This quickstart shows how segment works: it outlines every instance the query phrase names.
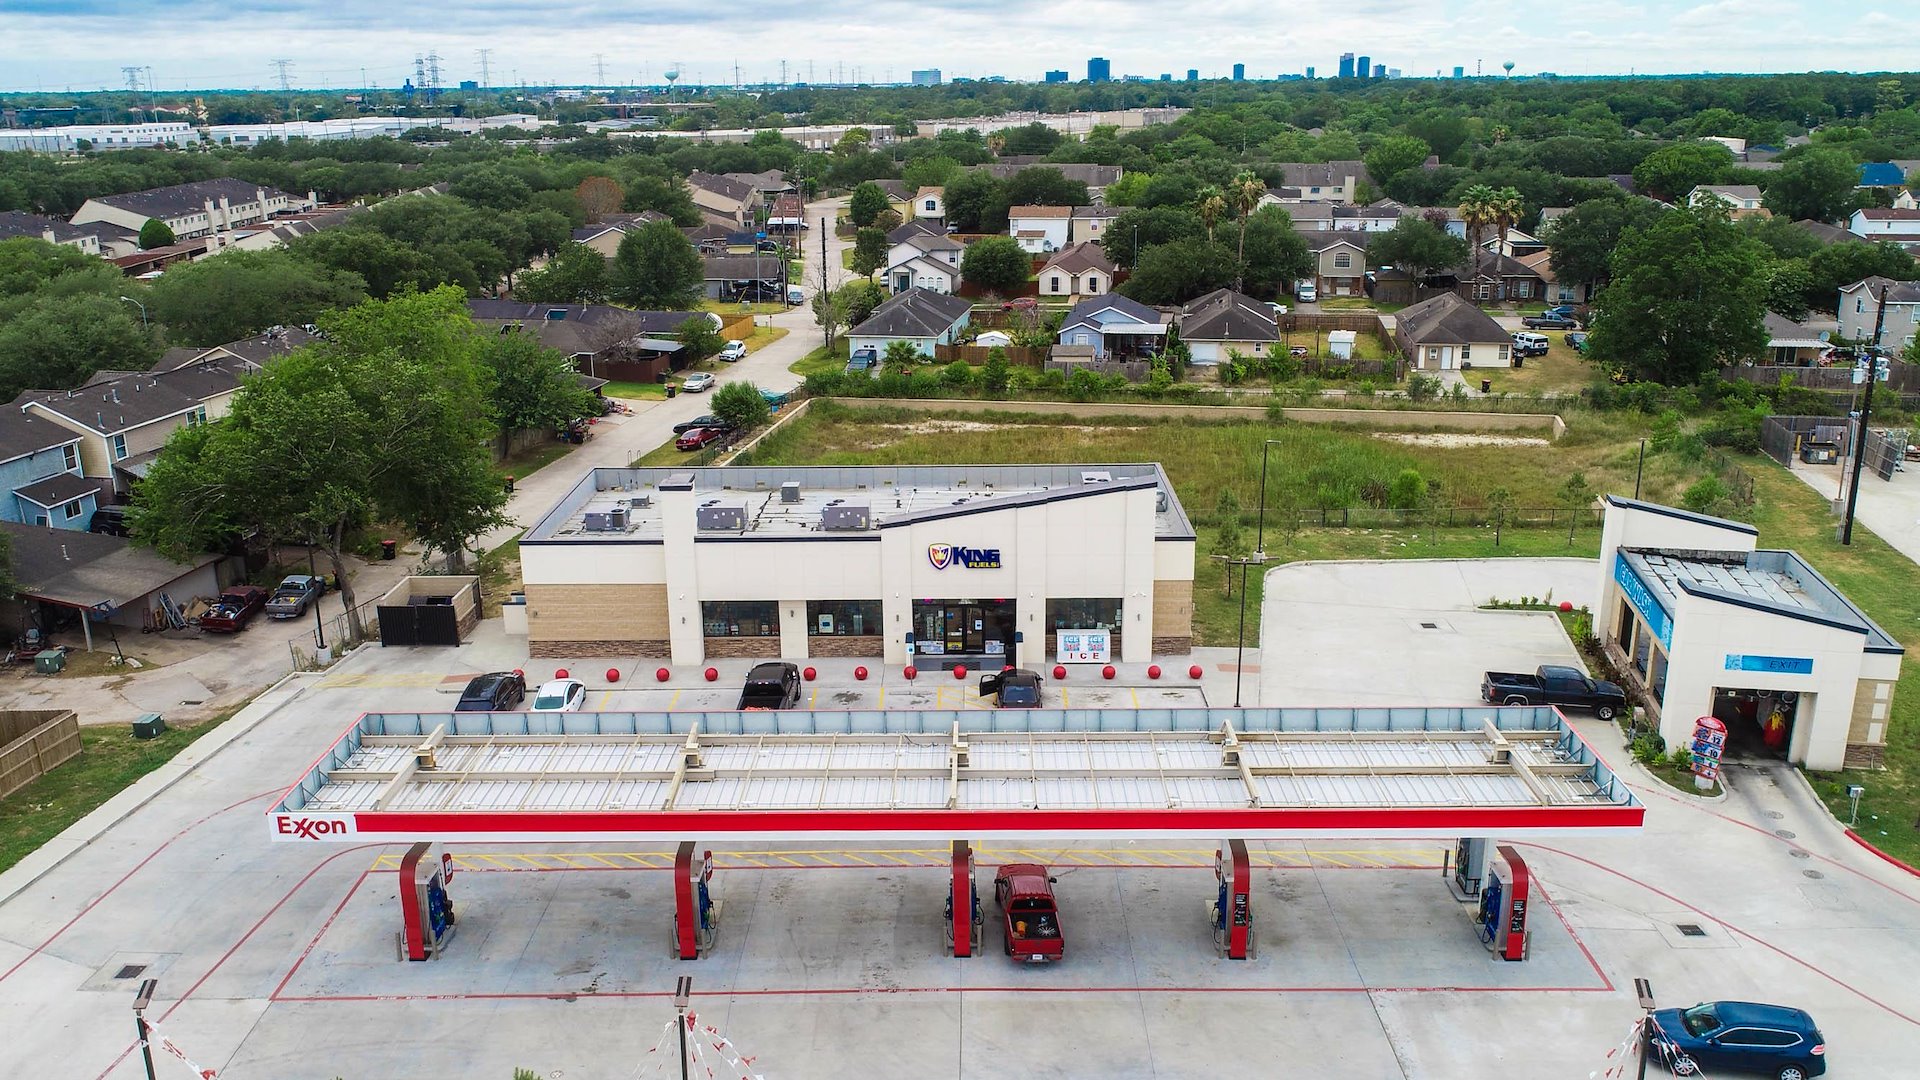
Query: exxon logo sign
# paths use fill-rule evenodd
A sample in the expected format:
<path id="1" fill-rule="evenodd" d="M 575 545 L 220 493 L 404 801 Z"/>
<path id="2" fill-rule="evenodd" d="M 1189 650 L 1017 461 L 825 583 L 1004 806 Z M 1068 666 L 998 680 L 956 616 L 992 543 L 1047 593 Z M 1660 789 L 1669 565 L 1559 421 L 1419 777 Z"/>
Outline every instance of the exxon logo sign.
<path id="1" fill-rule="evenodd" d="M 303 817 L 282 814 L 275 817 L 275 831 L 278 836 L 306 840 L 314 840 L 328 837 L 350 835 L 351 829 L 344 819 Z"/>
<path id="2" fill-rule="evenodd" d="M 928 548 L 929 563 L 938 571 L 953 566 L 959 566 L 971 569 L 993 569 L 1002 567 L 1000 548 L 978 548 L 945 544 L 931 544 Z"/>

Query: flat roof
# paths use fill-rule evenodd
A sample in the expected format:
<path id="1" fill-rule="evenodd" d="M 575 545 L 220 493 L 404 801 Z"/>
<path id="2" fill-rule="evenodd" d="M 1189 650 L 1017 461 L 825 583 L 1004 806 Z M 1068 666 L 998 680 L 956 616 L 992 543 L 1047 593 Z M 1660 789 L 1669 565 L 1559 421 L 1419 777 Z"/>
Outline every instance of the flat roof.
<path id="1" fill-rule="evenodd" d="M 1085 710 L 828 712 L 407 713 L 363 715 L 268 811 L 271 831 L 282 840 L 366 838 L 567 842 L 585 839 L 708 836 L 774 839 L 1147 836 L 1285 838 L 1316 836 L 1457 836 L 1485 828 L 1505 837 L 1639 827 L 1644 812 L 1634 796 L 1553 708 L 1474 708 Z"/>
<path id="2" fill-rule="evenodd" d="M 1796 553 L 1785 549 L 1725 553 L 1622 548 L 1620 554 L 1663 603 L 1670 604 L 1684 593 L 1744 604 L 1755 609 L 1855 630 L 1865 635 L 1867 651 L 1903 653 L 1905 649 Z"/>
<path id="3" fill-rule="evenodd" d="M 1155 539 L 1192 540 L 1196 534 L 1163 470 L 1155 463 L 1064 465 L 977 465 L 892 467 L 594 468 L 528 531 L 521 543 L 623 540 L 658 543 L 665 537 L 658 495 L 662 483 L 692 479 L 697 504 L 744 507 L 746 528 L 712 532 L 716 536 L 876 539 L 878 529 L 924 519 L 1070 499 L 1126 487 L 1156 487 L 1163 497 L 1155 521 Z M 871 529 L 845 532 L 823 531 L 823 514 L 833 506 L 866 506 Z M 784 502 L 781 489 L 787 483 L 799 484 L 798 502 Z M 627 524 L 615 529 L 605 515 L 624 510 Z M 587 529 L 588 514 L 598 515 L 595 528 Z"/>

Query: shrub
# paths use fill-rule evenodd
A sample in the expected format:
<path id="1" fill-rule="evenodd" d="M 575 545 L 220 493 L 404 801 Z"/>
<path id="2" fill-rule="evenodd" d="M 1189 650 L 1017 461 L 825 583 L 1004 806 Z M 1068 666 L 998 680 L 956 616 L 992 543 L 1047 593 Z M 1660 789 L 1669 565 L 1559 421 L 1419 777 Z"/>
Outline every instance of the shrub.
<path id="1" fill-rule="evenodd" d="M 1696 513 L 1714 513 L 1731 494 L 1730 488 L 1716 476 L 1708 476 L 1698 481 L 1686 489 L 1682 496 L 1682 503 L 1685 508 Z"/>
<path id="2" fill-rule="evenodd" d="M 953 389 L 960 389 L 969 386 L 973 381 L 973 369 L 962 360 L 953 360 L 940 374 L 941 382 L 946 386 Z"/>
<path id="3" fill-rule="evenodd" d="M 1631 745 L 1631 751 L 1635 759 L 1641 763 L 1650 765 L 1662 759 L 1666 751 L 1664 739 L 1656 732 L 1645 732 L 1635 737 Z"/>
<path id="4" fill-rule="evenodd" d="M 1439 396 L 1443 387 L 1439 377 L 1416 372 L 1408 377 L 1406 388 L 1406 394 L 1409 399 L 1415 401 L 1429 401 Z"/>
<path id="5" fill-rule="evenodd" d="M 745 432 L 765 424 L 770 414 L 770 406 L 753 383 L 744 381 L 726 383 L 713 393 L 710 406 L 714 415 L 734 425 L 737 430 Z"/>
<path id="6" fill-rule="evenodd" d="M 1074 401 L 1090 401 L 1102 393 L 1106 386 L 1105 379 L 1087 367 L 1078 367 L 1066 378 L 1064 389 Z"/>
<path id="7" fill-rule="evenodd" d="M 1427 482 L 1417 470 L 1409 468 L 1401 471 L 1391 482 L 1387 497 L 1388 504 L 1391 508 L 1406 510 L 1417 509 L 1422 505 L 1426 497 L 1428 488 Z"/>
<path id="8" fill-rule="evenodd" d="M 1010 366 L 1004 349 L 997 346 L 990 349 L 987 360 L 980 371 L 980 381 L 983 388 L 992 393 L 1002 393 L 1008 389 L 1011 376 Z"/>

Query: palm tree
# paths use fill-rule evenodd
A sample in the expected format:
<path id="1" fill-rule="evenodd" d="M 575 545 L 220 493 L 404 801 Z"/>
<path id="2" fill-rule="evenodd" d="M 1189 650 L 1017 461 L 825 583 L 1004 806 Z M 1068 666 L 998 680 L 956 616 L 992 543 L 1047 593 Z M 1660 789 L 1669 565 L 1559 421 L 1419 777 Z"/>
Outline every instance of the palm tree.
<path id="1" fill-rule="evenodd" d="M 1492 224 L 1496 231 L 1498 240 L 1496 249 L 1504 256 L 1507 234 L 1524 214 L 1524 201 L 1519 192 L 1511 187 L 1504 187 L 1494 192 L 1488 206 Z M 1500 299 L 1505 300 L 1504 289 L 1504 278 L 1500 293 Z"/>
<path id="2" fill-rule="evenodd" d="M 1472 266 L 1476 273 L 1480 267 L 1482 253 L 1481 240 L 1487 227 L 1494 222 L 1494 203 L 1498 195 L 1489 185 L 1476 184 L 1467 188 L 1462 194 L 1457 209 L 1466 228 L 1472 252 Z"/>
<path id="3" fill-rule="evenodd" d="M 1227 200 L 1240 218 L 1238 253 L 1239 269 L 1236 275 L 1235 291 L 1242 289 L 1244 271 L 1244 249 L 1246 229 L 1250 215 L 1258 206 L 1267 189 L 1263 180 L 1251 171 L 1243 171 L 1235 176 L 1226 193 Z"/>
<path id="4" fill-rule="evenodd" d="M 1196 211 L 1207 231 L 1208 238 L 1210 242 L 1214 239 L 1215 227 L 1219 218 L 1226 212 L 1227 204 L 1219 188 L 1212 185 L 1207 185 L 1199 190 L 1196 200 Z"/>

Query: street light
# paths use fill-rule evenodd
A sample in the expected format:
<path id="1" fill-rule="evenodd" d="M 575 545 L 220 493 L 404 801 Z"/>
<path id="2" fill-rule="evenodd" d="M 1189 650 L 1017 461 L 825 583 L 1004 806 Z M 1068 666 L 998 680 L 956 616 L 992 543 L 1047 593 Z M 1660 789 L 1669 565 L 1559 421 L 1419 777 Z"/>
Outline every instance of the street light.
<path id="1" fill-rule="evenodd" d="M 141 311 L 143 329 L 148 327 L 148 314 L 146 306 L 141 302 L 131 297 L 121 295 L 120 300 L 133 304 Z"/>
<path id="2" fill-rule="evenodd" d="M 1242 672 L 1244 661 L 1247 585 L 1247 566 L 1265 564 L 1265 554 L 1257 552 L 1251 557 L 1220 556 L 1231 581 L 1232 567 L 1239 566 L 1241 576 L 1241 584 L 1236 653 L 1234 709 L 1241 708 Z"/>
<path id="3" fill-rule="evenodd" d="M 1263 561 L 1265 557 L 1264 546 L 1264 519 L 1266 507 L 1268 456 L 1268 449 L 1279 440 L 1268 439 L 1263 442 L 1261 476 L 1260 482 L 1259 519 L 1255 551 L 1255 555 Z"/>

